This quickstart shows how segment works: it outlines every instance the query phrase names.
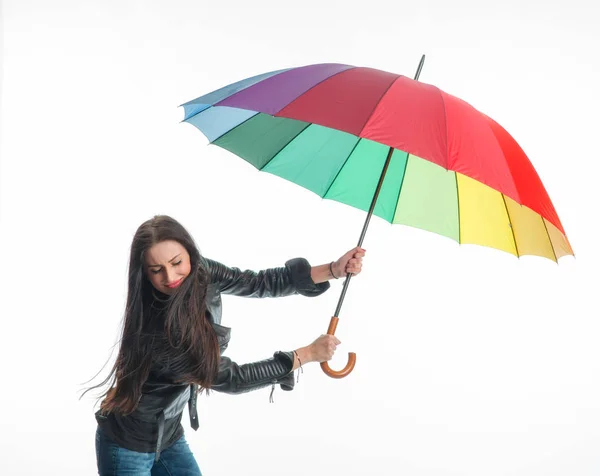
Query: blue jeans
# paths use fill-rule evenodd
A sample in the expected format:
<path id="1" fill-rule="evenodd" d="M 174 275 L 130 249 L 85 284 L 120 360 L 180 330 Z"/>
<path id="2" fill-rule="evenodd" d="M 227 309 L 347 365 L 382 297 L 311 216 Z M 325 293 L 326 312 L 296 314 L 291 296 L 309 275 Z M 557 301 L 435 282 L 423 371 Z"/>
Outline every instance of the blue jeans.
<path id="1" fill-rule="evenodd" d="M 119 446 L 115 443 L 103 432 L 101 428 L 97 428 L 95 441 L 98 471 L 99 476 L 202 476 L 197 463 L 183 435 L 175 444 L 161 452 L 159 460 L 155 462 L 155 453 L 142 453 L 129 450 Z"/>

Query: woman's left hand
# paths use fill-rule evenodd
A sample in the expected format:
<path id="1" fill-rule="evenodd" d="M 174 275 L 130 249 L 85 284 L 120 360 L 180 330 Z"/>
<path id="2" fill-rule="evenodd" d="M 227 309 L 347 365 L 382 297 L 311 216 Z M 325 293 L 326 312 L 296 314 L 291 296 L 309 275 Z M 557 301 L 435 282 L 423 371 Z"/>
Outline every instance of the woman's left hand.
<path id="1" fill-rule="evenodd" d="M 346 253 L 332 264 L 332 270 L 335 278 L 345 277 L 347 274 L 351 274 L 355 275 L 360 274 L 362 267 L 362 261 L 366 251 L 362 248 L 357 246 Z"/>

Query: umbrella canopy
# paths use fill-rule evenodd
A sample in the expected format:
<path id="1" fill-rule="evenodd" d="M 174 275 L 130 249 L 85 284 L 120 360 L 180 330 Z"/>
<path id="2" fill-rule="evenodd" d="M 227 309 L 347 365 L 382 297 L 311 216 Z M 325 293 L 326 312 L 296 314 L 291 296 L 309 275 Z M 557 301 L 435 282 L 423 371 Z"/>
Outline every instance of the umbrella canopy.
<path id="1" fill-rule="evenodd" d="M 184 120 L 198 128 L 210 142 L 239 156 L 260 170 L 274 174 L 306 188 L 324 198 L 338 201 L 363 210 L 368 210 L 388 153 L 394 149 L 373 213 L 391 223 L 404 224 L 444 235 L 457 241 L 497 248 L 517 256 L 538 255 L 555 261 L 573 252 L 552 202 L 532 164 L 516 141 L 497 123 L 465 102 L 433 86 L 399 75 L 375 69 L 341 64 L 317 64 L 270 72 L 242 80 L 183 104 L 185 115 Z"/>

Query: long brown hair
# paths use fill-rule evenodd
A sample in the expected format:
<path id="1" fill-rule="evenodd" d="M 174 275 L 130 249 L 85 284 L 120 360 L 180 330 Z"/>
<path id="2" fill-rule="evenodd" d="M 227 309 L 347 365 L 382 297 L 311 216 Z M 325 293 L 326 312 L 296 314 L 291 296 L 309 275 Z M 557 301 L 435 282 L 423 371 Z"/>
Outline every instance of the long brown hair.
<path id="1" fill-rule="evenodd" d="M 220 353 L 216 334 L 206 316 L 206 293 L 208 282 L 208 273 L 202 265 L 200 253 L 192 237 L 181 224 L 169 216 L 159 215 L 143 223 L 136 232 L 131 247 L 128 276 L 128 293 L 119 352 L 115 363 L 106 379 L 94 388 L 103 386 L 110 382 L 109 389 L 103 394 L 105 398 L 101 405 L 102 411 L 126 414 L 134 411 L 142 395 L 142 388 L 150 373 L 153 364 L 161 364 L 161 359 L 171 362 L 177 362 L 176 377 L 178 382 L 199 384 L 201 391 L 210 389 L 218 371 Z M 175 240 L 189 252 L 191 268 L 190 274 L 170 297 L 155 290 L 146 275 L 144 267 L 144 254 L 154 245 L 167 240 Z"/>

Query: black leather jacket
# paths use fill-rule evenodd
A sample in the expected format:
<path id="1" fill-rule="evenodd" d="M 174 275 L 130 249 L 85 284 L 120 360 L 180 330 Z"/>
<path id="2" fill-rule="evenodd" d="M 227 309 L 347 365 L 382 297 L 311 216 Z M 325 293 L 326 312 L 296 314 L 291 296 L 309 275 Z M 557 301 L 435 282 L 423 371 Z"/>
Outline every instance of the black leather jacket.
<path id="1" fill-rule="evenodd" d="M 171 445 L 183 431 L 179 423 L 183 410 L 188 406 L 191 426 L 195 431 L 198 427 L 198 421 L 196 405 L 198 389 L 196 385 L 177 384 L 165 378 L 153 378 L 152 373 L 143 388 L 143 395 L 135 411 L 127 416 L 95 414 L 98 423 L 117 443 L 134 451 L 155 452 L 157 461 L 161 450 Z M 311 266 L 306 259 L 298 258 L 287 261 L 284 267 L 267 269 L 259 272 L 228 267 L 216 261 L 203 257 L 202 266 L 208 270 L 210 278 L 206 298 L 207 311 L 217 335 L 222 354 L 226 349 L 230 338 L 230 329 L 221 325 L 222 310 L 221 293 L 247 297 L 279 297 L 299 294 L 310 297 L 320 295 L 330 287 L 328 282 L 315 284 L 310 275 Z M 232 394 L 242 393 L 277 384 L 284 390 L 292 390 L 294 385 L 293 372 L 293 354 L 289 352 L 276 352 L 271 358 L 249 364 L 239 365 L 222 355 L 217 379 L 212 386 L 212 390 Z M 134 428 L 145 427 L 155 437 L 134 435 L 130 438 L 123 434 Z M 150 449 L 150 441 L 144 441 L 145 437 L 153 440 Z"/>
<path id="2" fill-rule="evenodd" d="M 230 329 L 220 325 L 222 313 L 221 294 L 260 298 L 267 297 L 280 297 L 298 294 L 310 297 L 318 296 L 329 288 L 329 282 L 315 284 L 310 275 L 311 267 L 307 260 L 298 258 L 287 261 L 285 267 L 268 269 L 257 273 L 249 270 L 243 271 L 237 268 L 231 268 L 207 258 L 203 258 L 203 263 L 210 272 L 210 283 L 207 290 L 207 309 L 210 314 L 219 342 L 221 353 L 226 350 L 230 337 Z M 294 362 L 292 352 L 276 352 L 272 358 L 257 362 L 239 366 L 226 357 L 222 356 L 217 380 L 213 383 L 212 390 L 233 394 L 242 393 L 264 387 L 271 384 L 280 384 L 283 390 L 292 390 L 294 385 L 293 375 L 291 371 Z"/>

